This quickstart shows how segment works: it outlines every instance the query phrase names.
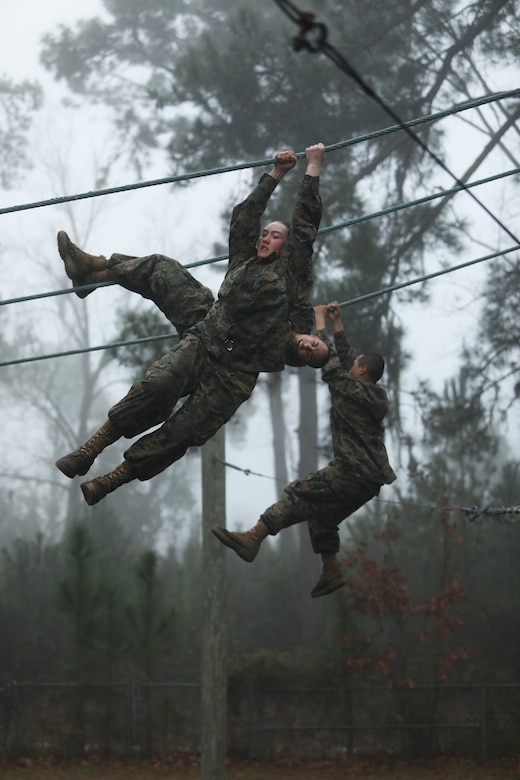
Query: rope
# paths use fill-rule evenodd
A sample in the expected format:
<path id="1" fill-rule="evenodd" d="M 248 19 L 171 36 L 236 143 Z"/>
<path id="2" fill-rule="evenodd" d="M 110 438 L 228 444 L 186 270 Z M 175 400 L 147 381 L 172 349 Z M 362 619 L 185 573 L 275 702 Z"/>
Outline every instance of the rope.
<path id="1" fill-rule="evenodd" d="M 0 209 L 0 214 L 18 211 L 136 189 L 243 169 L 262 166 L 274 162 L 274 158 L 260 160 L 169 177 L 83 193 Z M 398 124 L 327 146 L 327 151 L 332 151 L 359 143 L 403 129 L 408 129 L 415 125 L 438 120 L 447 116 L 485 104 L 508 98 L 520 96 L 520 88 L 482 97 L 430 115 L 403 122 L 397 117 Z M 428 196 L 388 207 L 375 212 L 357 217 L 319 230 L 322 235 L 418 205 L 484 184 L 518 173 L 520 168 L 497 174 L 466 184 L 456 179 L 458 185 L 448 190 L 443 190 Z M 502 256 L 519 248 L 517 240 L 517 246 L 470 261 L 351 299 L 339 304 L 342 308 L 419 283 L 466 267 Z M 114 348 L 139 344 L 171 338 L 175 338 L 177 333 L 118 342 L 81 349 L 65 351 L 9 361 L 0 362 L 1 367 Z M 79 291 L 90 291 L 100 287 L 114 286 L 114 282 L 106 282 L 99 284 L 93 284 L 4 300 L 0 302 L 1 306 L 60 295 L 65 295 Z M 186 264 L 186 269 L 227 260 L 229 256 L 227 254 Z M 305 152 L 299 152 L 296 157 L 305 157 Z"/>
<path id="2" fill-rule="evenodd" d="M 393 292 L 400 289 L 477 264 L 494 259 L 518 250 L 520 246 L 514 246 L 461 264 L 434 272 L 400 283 L 350 299 L 339 304 L 340 308 L 352 305 Z M 11 361 L 0 362 L 0 368 L 17 364 L 27 363 L 75 354 L 79 354 L 106 349 L 143 343 L 170 338 L 176 334 L 153 336 L 139 339 L 80 349 L 19 359 Z M 71 288 L 63 292 L 72 292 L 76 289 L 86 289 L 84 288 Z"/>
<path id="3" fill-rule="evenodd" d="M 461 507 L 460 511 L 469 521 L 473 522 L 482 517 L 490 517 L 501 524 L 514 525 L 520 523 L 520 506 L 514 506 L 510 507 L 500 507 L 496 508 L 490 507 L 481 508 L 475 507 Z"/>
<path id="4" fill-rule="evenodd" d="M 440 506 L 428 504 L 421 504 L 410 502 L 391 501 L 375 497 L 373 501 L 404 507 L 420 508 L 434 511 L 449 512 L 459 512 L 463 517 L 471 522 L 474 522 L 484 516 L 489 517 L 502 524 L 513 525 L 520 523 L 520 506 L 504 507 L 493 508 L 491 507 L 479 508 L 475 506 L 471 507 L 449 506 Z M 280 482 L 287 484 L 285 480 L 281 480 L 275 477 L 253 471 L 219 459 L 214 456 L 212 459 L 214 463 L 218 463 L 228 468 L 231 468 L 240 472 L 247 476 L 253 475 L 262 478 Z"/>
<path id="5" fill-rule="evenodd" d="M 325 235 L 332 232 L 360 224 L 382 216 L 386 216 L 408 208 L 426 204 L 428 202 L 457 193 L 462 189 L 459 185 L 450 189 L 437 192 L 427 196 L 391 206 L 317 230 L 319 235 Z M 36 300 L 43 298 L 69 294 L 79 291 L 88 291 L 103 287 L 114 286 L 115 282 L 108 281 L 103 283 L 93 284 L 18 297 L 0 301 L 0 306 Z M 516 174 L 520 172 L 520 166 L 508 171 L 499 173 L 467 184 L 466 187 L 474 187 L 493 182 Z M 229 254 L 214 257 L 185 264 L 184 268 L 191 268 L 228 260 Z M 464 266 L 456 266 L 455 270 Z M 482 262 L 480 260 L 471 262 Z"/>
<path id="6" fill-rule="evenodd" d="M 91 190 L 86 192 L 0 208 L 0 215 L 38 208 L 57 205 L 69 202 L 145 188 L 184 181 L 224 173 L 274 164 L 274 158 L 265 159 L 241 163 L 151 180 L 131 183 L 103 189 Z M 423 117 L 417 118 L 330 145 L 325 147 L 327 152 L 345 148 L 422 124 L 436 121 L 467 110 L 487 104 L 511 98 L 520 97 L 520 88 L 484 96 Z M 297 152 L 296 157 L 301 158 L 305 157 L 305 152 Z"/>
<path id="7" fill-rule="evenodd" d="M 455 194 L 465 188 L 470 188 L 493 182 L 506 177 L 520 173 L 520 166 L 508 171 L 499 173 L 473 182 L 467 183 L 464 188 L 460 186 L 456 186 L 450 189 L 442 190 L 433 194 L 391 206 L 356 218 L 352 218 L 336 225 L 320 229 L 318 233 L 323 234 L 347 227 L 353 226 L 361 223 L 381 216 L 385 216 L 408 208 L 426 204 L 428 202 Z"/>
<path id="8" fill-rule="evenodd" d="M 114 286 L 117 283 L 110 281 L 67 288 L 54 291 L 52 291 L 13 298 L 0 301 L 0 306 L 8 305 L 16 303 L 26 302 L 43 298 L 70 294 L 79 291 L 93 290 L 98 288 Z M 228 254 L 185 264 L 183 268 L 191 268 L 223 261 L 230 259 Z"/>
<path id="9" fill-rule="evenodd" d="M 468 188 L 410 127 L 364 80 L 351 64 L 332 46 L 327 41 L 327 29 L 325 25 L 314 21 L 314 14 L 299 11 L 289 0 L 274 0 L 277 4 L 291 20 L 299 24 L 299 35 L 293 38 L 293 44 L 296 51 L 304 48 L 313 53 L 322 52 L 336 65 L 356 82 L 365 94 L 374 100 L 420 148 L 472 198 L 516 244 L 520 244 L 519 238 Z M 505 128 L 513 125 L 520 114 L 520 106 L 513 116 L 509 117 Z M 312 43 L 308 40 L 307 33 L 313 30 L 317 35 Z"/>
<path id="10" fill-rule="evenodd" d="M 178 334 L 172 332 L 171 334 L 164 334 L 156 336 L 144 337 L 133 340 L 122 341 L 90 347 L 35 356 L 28 358 L 21 358 L 9 361 L 0 362 L 0 367 L 29 363 L 50 359 L 104 350 L 113 349 L 126 346 L 131 346 L 175 338 L 174 339 L 178 338 Z"/>
<path id="11" fill-rule="evenodd" d="M 369 299 L 401 289 L 452 272 L 480 263 L 497 258 L 519 249 L 519 246 L 514 246 L 464 263 L 424 275 L 415 279 L 396 284 L 383 289 L 362 295 L 339 304 L 342 307 L 356 304 Z"/>
<path id="12" fill-rule="evenodd" d="M 252 471 L 251 469 L 245 469 L 237 466 L 228 462 L 220 460 L 214 455 L 211 462 L 218 463 L 228 468 L 231 468 L 238 471 L 243 473 L 247 476 L 251 475 L 267 479 L 286 484 L 286 480 Z"/>

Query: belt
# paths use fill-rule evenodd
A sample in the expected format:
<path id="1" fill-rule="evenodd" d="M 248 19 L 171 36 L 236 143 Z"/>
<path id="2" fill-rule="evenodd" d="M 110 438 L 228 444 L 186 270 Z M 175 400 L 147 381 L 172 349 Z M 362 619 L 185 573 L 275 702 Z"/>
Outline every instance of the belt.
<path id="1" fill-rule="evenodd" d="M 233 340 L 234 339 L 228 338 L 224 340 L 224 345 L 227 351 L 230 352 L 234 350 L 235 344 Z"/>

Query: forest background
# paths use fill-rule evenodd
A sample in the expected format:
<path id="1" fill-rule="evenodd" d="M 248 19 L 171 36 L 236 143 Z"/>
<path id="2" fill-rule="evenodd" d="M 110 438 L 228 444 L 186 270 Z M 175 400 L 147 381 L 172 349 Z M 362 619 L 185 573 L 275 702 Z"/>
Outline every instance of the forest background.
<path id="1" fill-rule="evenodd" d="M 402 131 L 349 143 L 395 123 L 325 56 L 291 48 L 292 26 L 274 2 L 261 6 L 230 0 L 204 2 L 107 0 L 78 6 L 79 21 L 46 27 L 38 51 L 44 71 L 40 79 L 0 69 L 2 206 L 246 163 L 245 168 L 184 184 L 166 185 L 1 215 L 2 300 L 66 288 L 67 284 L 53 237 L 62 228 L 90 251 L 142 254 L 159 251 L 190 263 L 225 254 L 229 212 L 262 171 L 246 165 L 290 146 L 299 152 L 316 140 L 332 146 L 323 170 L 324 228 L 359 218 L 359 223 L 323 233 L 317 245 L 314 302 L 351 299 L 512 247 L 511 237 L 464 193 L 448 193 L 454 182 Z M 229 664 L 232 679 L 318 683 L 337 678 L 350 685 L 519 682 L 519 587 L 516 569 L 520 544 L 517 518 L 460 509 L 516 506 L 520 485 L 517 439 L 519 266 L 516 252 L 344 308 L 348 331 L 362 352 L 377 348 L 387 359 L 386 385 L 391 401 L 387 443 L 399 480 L 343 526 L 342 539 L 348 586 L 333 597 L 312 601 L 307 597 L 320 569 L 303 528 L 288 532 L 264 549 L 252 568 L 228 557 Z M 200 453 L 194 452 L 152 482 L 126 486 L 93 509 L 82 505 L 77 484 L 63 480 L 51 464 L 90 434 L 133 380 L 164 348 L 165 341 L 132 348 L 87 351 L 100 344 L 170 332 L 150 305 L 110 286 L 81 301 L 69 293 L 1 307 L 2 491 L 0 498 L 0 666 L 3 684 L 15 680 L 198 680 L 200 657 Z M 404 121 L 424 117 L 516 86 L 519 33 L 518 11 L 513 1 L 384 3 L 377 0 L 364 3 L 317 1 L 311 7 L 328 27 L 329 39 Z M 314 371 L 287 370 L 281 375 L 264 375 L 254 395 L 227 426 L 227 474 L 228 526 L 249 526 L 289 480 L 327 462 L 330 452 L 327 395 Z M 512 174 L 475 190 L 513 234 L 517 234 L 518 99 L 500 99 L 418 126 L 414 131 L 466 183 L 511 170 Z M 273 215 L 289 212 L 302 164 L 269 205 Z M 196 268 L 196 276 L 216 290 L 225 270 L 225 261 Z M 361 217 L 434 194 L 441 197 L 368 220 Z M 99 459 L 99 473 L 120 462 L 112 448 Z M 65 351 L 79 354 L 10 365 L 12 361 Z"/>

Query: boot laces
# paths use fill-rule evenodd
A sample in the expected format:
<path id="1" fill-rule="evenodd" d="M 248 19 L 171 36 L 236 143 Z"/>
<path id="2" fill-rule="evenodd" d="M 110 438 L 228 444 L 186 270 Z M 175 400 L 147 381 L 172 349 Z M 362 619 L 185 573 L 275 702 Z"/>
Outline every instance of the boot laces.
<path id="1" fill-rule="evenodd" d="M 99 481 L 108 491 L 115 489 L 121 484 L 120 477 L 120 472 L 113 471 L 100 478 Z"/>
<path id="2" fill-rule="evenodd" d="M 128 471 L 125 463 L 122 466 L 98 479 L 104 487 L 110 492 L 115 489 L 128 480 Z"/>

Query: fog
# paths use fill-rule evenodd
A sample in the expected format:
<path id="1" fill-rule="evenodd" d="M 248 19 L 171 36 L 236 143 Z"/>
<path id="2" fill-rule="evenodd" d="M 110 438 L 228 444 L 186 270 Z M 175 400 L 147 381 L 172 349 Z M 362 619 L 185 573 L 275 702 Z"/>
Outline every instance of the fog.
<path id="1" fill-rule="evenodd" d="M 74 224 L 79 230 L 71 236 L 91 251 L 108 254 L 115 251 L 137 255 L 158 251 L 188 263 L 211 256 L 214 241 L 226 242 L 226 229 L 221 219 L 222 205 L 244 196 L 249 188 L 249 174 L 240 172 L 199 179 L 188 188 L 165 185 L 89 200 L 1 215 L 1 299 L 5 299 L 64 288 L 69 285 L 56 249 L 56 231 Z M 44 4 L 23 0 L 11 5 L 0 29 L 0 75 L 14 80 L 33 79 L 42 82 L 46 100 L 31 132 L 29 149 L 34 167 L 0 194 L 2 207 L 95 189 L 98 170 L 111 137 L 111 127 L 102 109 L 83 106 L 76 97 L 63 108 L 64 88 L 53 81 L 38 62 L 39 40 L 44 33 L 102 11 L 101 3 L 91 0 L 73 4 L 60 0 L 50 0 Z M 462 345 L 472 336 L 479 320 L 482 287 L 488 267 L 476 266 L 428 282 L 432 295 L 427 304 L 403 304 L 398 313 L 407 331 L 405 347 L 413 356 L 403 382 L 403 409 L 413 427 L 415 416 L 413 405 L 405 400 L 421 381 L 428 380 L 437 391 L 456 370 Z M 253 473 L 227 469 L 228 522 L 230 526 L 248 526 L 281 491 L 274 478 L 270 428 L 265 395 L 259 390 L 238 416 L 248 424 L 245 440 L 227 436 L 227 461 Z M 434 252 L 427 259 L 427 273 L 486 254 L 504 243 L 499 228 L 463 192 L 457 200 L 457 209 L 471 221 L 473 237 L 460 257 L 446 257 Z M 28 326 L 36 328 L 44 344 L 59 341 L 63 320 L 53 298 L 3 308 L 3 325 L 9 333 L 22 332 Z M 71 295 L 62 306 L 87 308 L 92 344 L 102 344 L 114 337 L 114 315 L 117 309 L 128 304 L 131 294 L 112 287 L 98 291 L 83 302 Z M 447 119 L 450 136 L 448 163 L 455 172 L 463 171 L 483 143 L 479 134 L 463 117 Z M 34 470 L 44 479 L 45 465 L 53 462 L 56 453 L 44 435 L 38 437 L 38 457 L 29 462 L 23 447 L 15 446 L 9 457 L 11 468 Z M 513 224 L 518 215 L 513 203 L 504 203 L 510 186 L 506 181 L 485 189 L 482 196 L 489 208 L 497 208 Z M 129 375 L 122 369 L 111 368 L 104 401 L 115 402 L 128 387 Z M 8 441 L 21 444 L 27 421 L 13 417 L 4 406 L 2 426 Z M 198 268 L 194 274 L 216 292 L 225 269 L 224 263 L 218 267 Z M 110 175 L 111 186 L 136 181 L 135 171 L 116 161 Z M 143 180 L 150 180 L 166 175 L 159 159 L 151 156 Z M 513 74 L 503 73 L 489 86 L 490 92 L 512 88 Z M 28 375 L 26 366 L 10 369 L 12 381 L 23 383 Z M 287 410 L 290 430 L 297 426 L 297 405 L 290 403 Z M 509 417 L 511 446 L 517 443 L 515 411 Z M 496 167 L 496 157 L 491 157 L 477 175 L 482 178 Z M 394 487 L 384 487 L 380 498 L 392 501 Z M 325 412 L 328 399 L 324 393 L 320 397 Z M 29 343 L 25 345 L 27 357 L 34 354 Z M 354 310 L 348 309 L 345 318 L 358 316 Z M 293 477 L 298 463 L 288 464 Z M 69 358 L 54 358 L 56 364 L 66 362 Z M 440 186 L 449 187 L 453 184 L 446 178 Z M 192 170 L 187 158 L 186 171 Z"/>

